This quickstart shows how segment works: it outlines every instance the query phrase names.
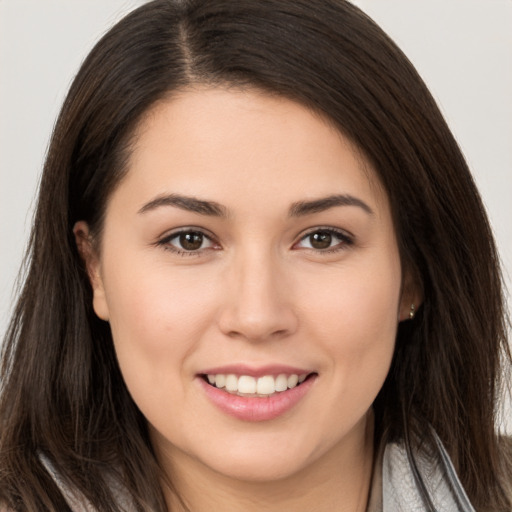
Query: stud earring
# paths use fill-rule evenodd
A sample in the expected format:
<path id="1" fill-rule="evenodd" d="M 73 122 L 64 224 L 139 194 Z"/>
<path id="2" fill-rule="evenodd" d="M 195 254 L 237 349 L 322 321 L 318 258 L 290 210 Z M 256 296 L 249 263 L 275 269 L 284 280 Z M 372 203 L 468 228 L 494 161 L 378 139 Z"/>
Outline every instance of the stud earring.
<path id="1" fill-rule="evenodd" d="M 415 307 L 414 303 L 412 304 L 411 305 L 409 315 L 409 319 L 412 320 L 414 318 L 415 314 Z"/>

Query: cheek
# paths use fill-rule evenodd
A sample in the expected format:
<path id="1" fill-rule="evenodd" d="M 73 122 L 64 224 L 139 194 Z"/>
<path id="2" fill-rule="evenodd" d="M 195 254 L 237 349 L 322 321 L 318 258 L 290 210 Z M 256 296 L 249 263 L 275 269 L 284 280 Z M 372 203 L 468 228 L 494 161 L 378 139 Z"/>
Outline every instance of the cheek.
<path id="1" fill-rule="evenodd" d="M 374 272 L 352 268 L 346 268 L 331 272 L 323 282 L 304 283 L 305 288 L 301 294 L 308 300 L 302 305 L 305 313 L 316 319 L 316 324 L 320 332 L 324 331 L 327 337 L 332 337 L 332 330 L 337 331 L 339 339 L 359 339 L 364 345 L 371 344 L 379 338 L 395 333 L 398 321 L 398 312 L 401 280 L 399 267 L 395 269 L 388 267 L 381 272 L 375 268 Z"/>
<path id="2" fill-rule="evenodd" d="M 160 426 L 172 439 L 180 439 L 183 433 L 174 411 L 186 411 L 188 403 L 194 403 L 190 394 L 191 388 L 184 385 L 190 380 L 191 370 L 190 365 L 191 357 L 200 345 L 212 323 L 212 306 L 216 301 L 215 292 L 198 273 L 171 272 L 169 268 L 156 265 L 140 265 L 147 270 L 137 273 L 135 264 L 125 265 L 117 260 L 110 273 L 105 287 L 110 310 L 110 321 L 115 349 L 120 369 L 127 388 L 138 407 L 151 424 Z"/>
<path id="3" fill-rule="evenodd" d="M 384 272 L 358 272 L 355 268 L 350 272 L 331 275 L 331 279 L 322 290 L 311 287 L 307 303 L 308 337 L 315 340 L 316 348 L 327 357 L 321 370 L 328 390 L 320 395 L 315 414 L 317 424 L 323 426 L 323 446 L 328 447 L 355 426 L 371 407 L 387 376 L 393 355 L 398 321 L 397 317 L 400 289 L 400 266 Z M 311 294 L 311 288 L 317 291 Z"/>
<path id="4" fill-rule="evenodd" d="M 401 275 L 398 257 L 377 265 L 356 265 L 351 268 L 344 268 L 330 274 L 329 279 L 324 279 L 324 286 L 310 284 L 308 293 L 302 294 L 309 299 L 304 305 L 304 314 L 309 320 L 310 336 L 315 338 L 324 351 L 330 358 L 335 380 L 340 389 L 351 389 L 360 396 L 366 393 L 377 393 L 386 377 L 394 350 L 398 321 Z M 353 396 L 350 392 L 345 396 Z"/>
<path id="5" fill-rule="evenodd" d="M 123 376 L 130 390 L 135 393 L 134 387 L 150 386 L 155 390 L 157 385 L 166 390 L 171 383 L 176 383 L 182 372 L 187 370 L 187 356 L 193 353 L 202 338 L 204 332 L 211 323 L 211 305 L 215 302 L 214 291 L 205 286 L 204 280 L 192 273 L 182 272 L 171 272 L 166 267 L 139 265 L 146 270 L 138 271 L 135 264 L 128 265 L 118 260 L 106 273 L 109 277 L 105 284 L 106 295 L 110 313 L 110 323 L 116 352 Z"/>
<path id="6" fill-rule="evenodd" d="M 124 333 L 123 339 L 129 340 L 133 337 L 129 333 L 144 333 L 133 342 L 145 341 L 156 350 L 160 344 L 168 346 L 170 340 L 175 339 L 183 331 L 198 329 L 201 325 L 200 318 L 206 314 L 206 305 L 211 302 L 211 293 L 199 276 L 185 272 L 172 272 L 167 268 L 159 268 L 154 265 L 144 266 L 142 272 L 134 266 L 123 269 L 123 265 L 119 264 L 108 272 L 109 278 L 105 286 L 112 327 Z"/>

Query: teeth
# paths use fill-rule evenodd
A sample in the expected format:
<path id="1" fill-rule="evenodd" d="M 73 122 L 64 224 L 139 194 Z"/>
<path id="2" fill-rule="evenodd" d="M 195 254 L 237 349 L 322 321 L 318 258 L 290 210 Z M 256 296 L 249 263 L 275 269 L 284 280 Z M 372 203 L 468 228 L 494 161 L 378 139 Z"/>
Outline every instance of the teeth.
<path id="1" fill-rule="evenodd" d="M 288 387 L 288 379 L 286 375 L 282 374 L 280 374 L 275 380 L 275 390 L 279 392 L 285 391 Z"/>
<path id="2" fill-rule="evenodd" d="M 232 394 L 262 396 L 270 396 L 277 392 L 282 392 L 295 387 L 306 380 L 307 374 L 303 374 L 299 375 L 295 374 L 288 375 L 284 374 L 280 374 L 276 376 L 268 375 L 257 378 L 246 375 L 237 376 L 234 374 L 208 374 L 207 377 L 208 382 L 218 388 L 223 388 Z"/>
<path id="3" fill-rule="evenodd" d="M 257 390 L 258 394 L 265 395 L 269 395 L 275 393 L 275 381 L 273 376 L 264 376 L 259 378 L 258 377 Z"/>
<path id="4" fill-rule="evenodd" d="M 294 374 L 289 376 L 287 382 L 288 388 L 292 388 L 298 385 L 298 375 L 296 375 Z"/>
<path id="5" fill-rule="evenodd" d="M 255 378 L 251 376 L 241 376 L 238 380 L 238 392 L 246 394 L 252 394 L 256 392 L 257 387 Z"/>
<path id="6" fill-rule="evenodd" d="M 234 392 L 238 391 L 238 379 L 236 375 L 230 374 L 226 376 L 226 382 L 225 386 L 227 391 Z"/>
<path id="7" fill-rule="evenodd" d="M 224 388 L 226 384 L 226 376 L 222 374 L 220 374 L 216 375 L 210 376 L 213 377 L 215 384 L 216 387 L 220 388 Z"/>

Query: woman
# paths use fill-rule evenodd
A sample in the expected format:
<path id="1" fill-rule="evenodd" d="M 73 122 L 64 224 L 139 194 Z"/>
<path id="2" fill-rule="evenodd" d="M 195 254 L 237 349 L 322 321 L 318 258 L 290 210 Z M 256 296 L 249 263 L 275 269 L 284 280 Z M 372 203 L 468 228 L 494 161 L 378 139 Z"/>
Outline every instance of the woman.
<path id="1" fill-rule="evenodd" d="M 319 510 L 511 510 L 510 464 L 496 434 L 495 411 L 501 376 L 510 371 L 500 276 L 492 235 L 480 199 L 460 151 L 421 79 L 395 45 L 360 11 L 344 1 L 155 1 L 131 13 L 103 37 L 84 63 L 71 88 L 55 128 L 44 171 L 30 248 L 30 268 L 3 350 L 0 452 L 0 497 L 7 510 Z"/>

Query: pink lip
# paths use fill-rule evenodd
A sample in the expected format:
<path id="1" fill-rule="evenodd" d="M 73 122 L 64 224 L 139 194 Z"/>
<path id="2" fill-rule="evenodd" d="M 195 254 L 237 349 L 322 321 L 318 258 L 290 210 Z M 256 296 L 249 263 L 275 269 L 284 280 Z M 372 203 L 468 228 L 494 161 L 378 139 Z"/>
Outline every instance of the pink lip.
<path id="1" fill-rule="evenodd" d="M 280 392 L 268 397 L 245 397 L 231 394 L 224 390 L 215 387 L 209 384 L 201 376 L 197 379 L 206 395 L 216 407 L 226 414 L 242 421 L 253 422 L 267 421 L 277 418 L 296 406 L 309 391 L 316 381 L 317 375 L 313 374 L 297 387 Z M 269 371 L 267 367 L 264 373 L 258 375 L 269 375 L 283 373 L 288 373 L 288 370 L 284 371 Z M 250 373 L 239 373 L 239 371 L 223 372 L 217 371 L 211 373 L 230 373 L 248 375 L 253 375 Z M 289 373 L 300 373 L 295 371 Z"/>
<path id="2" fill-rule="evenodd" d="M 312 373 L 311 370 L 304 369 L 283 365 L 269 365 L 258 367 L 254 367 L 237 363 L 236 365 L 228 365 L 220 367 L 210 368 L 200 372 L 202 375 L 229 374 L 234 374 L 238 376 L 242 375 L 246 375 L 254 377 L 259 377 L 267 375 L 272 375 L 276 376 L 280 374 L 284 374 L 289 375 L 293 374 L 302 375 Z"/>

